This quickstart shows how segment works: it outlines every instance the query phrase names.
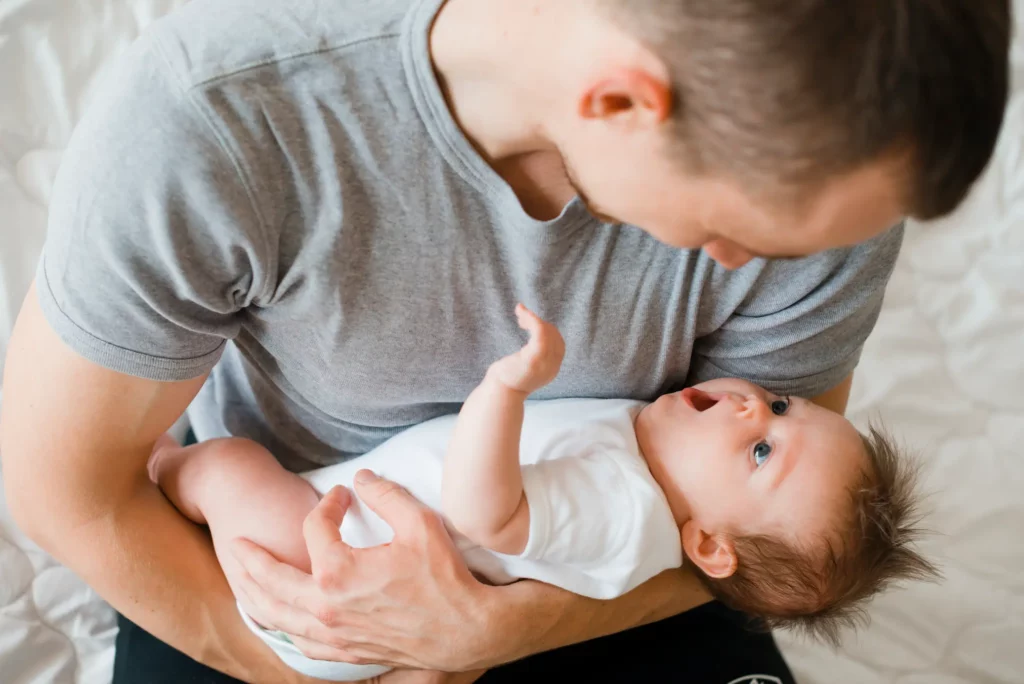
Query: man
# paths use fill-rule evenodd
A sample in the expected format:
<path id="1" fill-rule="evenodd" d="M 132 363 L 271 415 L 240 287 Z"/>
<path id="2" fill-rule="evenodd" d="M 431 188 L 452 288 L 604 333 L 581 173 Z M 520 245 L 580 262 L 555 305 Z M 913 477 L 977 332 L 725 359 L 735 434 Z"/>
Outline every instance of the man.
<path id="1" fill-rule="evenodd" d="M 651 397 L 691 382 L 733 374 L 842 412 L 862 342 L 874 323 L 899 244 L 901 216 L 942 216 L 960 202 L 991 156 L 1006 99 L 1009 17 L 1007 0 L 806 0 L 801 2 L 614 0 L 393 0 L 365 3 L 354 0 L 197 0 L 155 27 L 129 52 L 74 135 L 54 190 L 48 245 L 10 346 L 0 447 L 10 507 L 21 526 L 123 613 L 115 682 L 231 681 L 300 682 L 244 628 L 206 536 L 176 513 L 145 476 L 150 447 L 187 407 L 199 439 L 234 433 L 258 439 L 294 470 L 361 454 L 401 428 L 457 409 L 488 363 L 521 343 L 506 314 L 520 299 L 561 326 L 570 348 L 562 373 L 544 396 Z M 793 681 L 769 635 L 758 635 L 706 596 L 686 570 L 665 573 L 618 601 L 594 602 L 533 582 L 488 588 L 469 575 L 437 520 L 385 481 L 356 490 L 397 530 L 394 544 L 349 554 L 321 534 L 341 513 L 321 505 L 306 527 L 314 575 L 304 575 L 242 541 L 234 550 L 245 567 L 243 605 L 258 621 L 289 633 L 308 656 L 418 668 L 385 675 L 385 681 L 473 681 L 520 681 L 525 675 L 566 672 L 593 680 L 728 682 L 758 673 L 766 681 Z"/>

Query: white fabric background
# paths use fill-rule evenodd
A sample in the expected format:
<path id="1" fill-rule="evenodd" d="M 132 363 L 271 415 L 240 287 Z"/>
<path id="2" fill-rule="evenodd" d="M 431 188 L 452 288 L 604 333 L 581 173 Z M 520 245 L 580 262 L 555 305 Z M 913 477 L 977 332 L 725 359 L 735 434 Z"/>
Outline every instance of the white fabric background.
<path id="1" fill-rule="evenodd" d="M 872 607 L 873 625 L 848 639 L 839 653 L 783 634 L 782 643 L 800 681 L 806 684 L 1007 684 L 1024 682 L 1024 463 L 1024 51 L 1019 41 L 1014 51 L 1015 90 L 996 160 L 969 202 L 954 217 L 926 228 L 912 226 L 877 328 L 864 353 L 851 401 L 851 414 L 860 421 L 879 414 L 927 460 L 927 483 L 932 492 L 930 526 L 939 533 L 928 541 L 928 550 L 942 562 L 948 580 L 942 585 L 913 587 L 881 597 Z M 44 238 L 49 191 L 65 143 L 105 68 L 148 22 L 180 4 L 182 0 L 0 0 L 0 360 Z M 40 552 L 13 527 L 0 496 L 0 680 L 3 684 L 96 683 L 109 682 L 115 629 L 111 610 L 69 572 Z M 1017 0 L 1018 15 L 1024 15 L 1024 0 Z"/>

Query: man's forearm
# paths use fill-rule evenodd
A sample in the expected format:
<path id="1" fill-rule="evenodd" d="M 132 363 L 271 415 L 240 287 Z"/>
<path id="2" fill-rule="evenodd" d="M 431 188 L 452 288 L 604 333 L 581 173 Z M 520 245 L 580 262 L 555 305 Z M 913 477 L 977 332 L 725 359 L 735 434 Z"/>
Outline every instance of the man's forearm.
<path id="1" fill-rule="evenodd" d="M 611 600 L 597 600 L 579 596 L 553 586 L 531 581 L 522 581 L 503 587 L 496 587 L 487 608 L 492 618 L 492 633 L 501 636 L 501 645 L 496 647 L 492 659 L 486 659 L 477 666 L 490 667 L 541 652 L 596 638 L 667 618 L 706 603 L 711 597 L 692 574 L 682 569 L 674 569 L 662 573 L 624 596 Z"/>
<path id="2" fill-rule="evenodd" d="M 192 657 L 245 680 L 290 682 L 282 664 L 242 624 L 209 541 L 200 529 L 183 518 L 147 479 L 146 464 L 155 442 L 180 416 L 204 382 L 205 377 L 170 383 L 134 378 L 96 365 L 67 348 L 47 323 L 33 288 L 26 298 L 9 345 L 4 380 L 4 400 L 0 414 L 0 446 L 7 503 L 13 517 L 28 535 L 79 575 L 117 609 L 149 631 Z"/>
<path id="3" fill-rule="evenodd" d="M 53 526 L 56 539 L 45 533 L 41 540 L 58 559 L 80 574 L 99 594 L 132 621 L 193 658 L 246 682 L 293 682 L 292 673 L 243 625 L 207 535 L 172 508 L 155 487 L 140 483 L 138 495 L 74 530 Z"/>

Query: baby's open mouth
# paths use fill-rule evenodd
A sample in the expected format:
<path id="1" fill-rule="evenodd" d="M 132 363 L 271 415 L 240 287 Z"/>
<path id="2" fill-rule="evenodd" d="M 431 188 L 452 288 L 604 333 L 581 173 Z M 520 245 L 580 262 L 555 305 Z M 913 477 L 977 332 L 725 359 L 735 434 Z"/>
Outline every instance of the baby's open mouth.
<path id="1" fill-rule="evenodd" d="M 700 412 L 706 411 L 716 405 L 720 400 L 723 395 L 717 394 L 710 394 L 694 388 L 687 388 L 681 391 L 681 397 L 685 403 L 694 409 Z"/>

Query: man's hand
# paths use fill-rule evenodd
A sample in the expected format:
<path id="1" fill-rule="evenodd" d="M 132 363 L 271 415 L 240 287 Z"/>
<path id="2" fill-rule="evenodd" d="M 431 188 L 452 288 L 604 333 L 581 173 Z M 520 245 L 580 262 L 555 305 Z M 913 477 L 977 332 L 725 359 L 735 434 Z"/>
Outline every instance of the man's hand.
<path id="1" fill-rule="evenodd" d="M 501 651 L 489 623 L 489 605 L 496 588 L 483 585 L 473 577 L 436 513 L 421 504 L 400 486 L 362 470 L 356 476 L 356 494 L 392 527 L 395 538 L 388 544 L 357 550 L 342 542 L 339 529 L 350 500 L 345 488 L 335 487 L 309 515 L 303 528 L 312 566 L 311 576 L 280 562 L 258 546 L 244 540 L 236 541 L 234 552 L 243 569 L 242 576 L 231 579 L 245 594 L 239 598 L 247 612 L 263 626 L 288 633 L 307 657 L 361 664 L 375 663 L 428 670 L 461 671 L 481 666 Z"/>
<path id="2" fill-rule="evenodd" d="M 529 395 L 553 381 L 559 372 L 565 353 L 565 341 L 556 326 L 543 320 L 523 305 L 518 303 L 515 311 L 520 327 L 529 333 L 529 340 L 520 350 L 493 363 L 488 371 L 488 375 L 510 389 Z"/>
<path id="3" fill-rule="evenodd" d="M 347 490 L 333 489 L 310 515 L 304 531 L 312 562 L 313 576 L 279 562 L 256 545 L 239 539 L 233 550 L 245 574 L 232 580 L 246 595 L 238 597 L 249 614 L 265 626 L 291 634 L 296 645 L 311 657 L 359 664 L 380 663 L 397 667 L 456 672 L 501 664 L 540 652 L 666 618 L 706 602 L 710 597 L 693 574 L 680 570 L 666 571 L 621 598 L 602 601 L 574 595 L 562 589 L 534 581 L 520 581 L 500 588 L 479 584 L 469 572 L 438 517 L 393 483 L 375 478 L 367 483 L 356 482 L 356 493 L 395 530 L 392 543 L 366 549 L 351 549 L 340 540 L 339 528 L 348 504 Z M 388 673 L 379 680 L 380 684 L 400 682 L 399 673 Z"/>

